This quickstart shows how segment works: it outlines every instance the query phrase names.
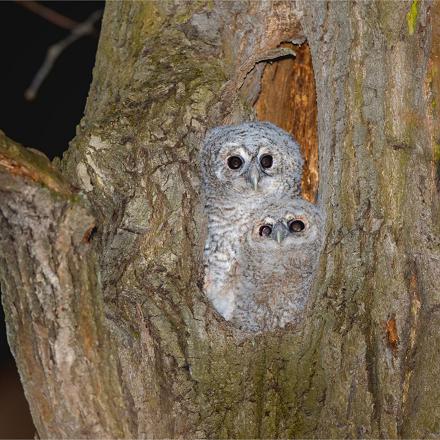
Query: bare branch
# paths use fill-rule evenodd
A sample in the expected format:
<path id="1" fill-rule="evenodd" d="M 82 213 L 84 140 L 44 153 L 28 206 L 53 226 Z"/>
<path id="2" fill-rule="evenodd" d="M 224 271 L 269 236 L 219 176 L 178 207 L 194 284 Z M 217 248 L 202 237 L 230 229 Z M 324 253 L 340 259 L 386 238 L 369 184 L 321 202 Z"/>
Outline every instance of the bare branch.
<path id="1" fill-rule="evenodd" d="M 35 1 L 23 1 L 15 0 L 19 5 L 25 8 L 39 16 L 45 19 L 51 23 L 57 26 L 65 29 L 72 30 L 81 24 L 80 23 L 53 10 Z"/>
<path id="2" fill-rule="evenodd" d="M 90 15 L 84 22 L 73 28 L 71 33 L 64 39 L 49 47 L 47 51 L 45 60 L 32 81 L 31 84 L 25 92 L 25 98 L 30 101 L 35 99 L 36 96 L 41 85 L 50 72 L 55 62 L 65 49 L 81 37 L 92 34 L 94 31 L 94 25 L 102 16 L 102 10 L 97 10 Z"/>

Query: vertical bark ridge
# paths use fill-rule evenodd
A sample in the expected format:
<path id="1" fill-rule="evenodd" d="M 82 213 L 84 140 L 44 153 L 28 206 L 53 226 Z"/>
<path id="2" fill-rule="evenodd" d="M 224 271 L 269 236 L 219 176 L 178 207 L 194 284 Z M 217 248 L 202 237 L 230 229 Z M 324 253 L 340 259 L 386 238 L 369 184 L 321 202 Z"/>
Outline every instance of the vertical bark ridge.
<path id="1" fill-rule="evenodd" d="M 102 297 L 98 281 L 95 257 L 89 238 L 89 230 L 94 226 L 94 219 L 81 199 L 55 171 L 46 158 L 14 144 L 2 135 L 0 141 L 0 278 L 2 289 L 2 299 L 7 319 L 8 340 L 17 363 L 36 428 L 40 437 L 68 438 L 130 436 L 133 431 L 130 408 L 125 402 L 117 372 L 117 365 L 104 324 Z"/>
<path id="2" fill-rule="evenodd" d="M 437 197 L 432 191 L 429 152 L 428 104 L 425 87 L 430 40 L 429 4 L 417 2 L 417 16 L 413 34 L 408 29 L 408 14 L 411 2 L 323 4 L 313 12 L 307 9 L 303 25 L 313 54 L 318 94 L 321 188 L 331 230 L 330 241 L 335 243 L 327 257 L 327 272 L 332 280 L 324 296 L 331 294 L 331 301 L 339 305 L 338 321 L 343 332 L 321 342 L 328 344 L 338 341 L 353 352 L 358 351 L 362 363 L 347 356 L 339 368 L 340 376 L 326 378 L 346 391 L 327 396 L 323 414 L 330 416 L 329 408 L 334 411 L 333 405 L 349 408 L 355 400 L 363 401 L 363 410 L 351 411 L 346 426 L 336 426 L 326 420 L 320 434 L 333 435 L 396 437 L 400 435 L 423 436 L 433 428 L 422 428 L 426 420 L 417 425 L 412 417 L 425 406 L 409 409 L 407 392 L 420 396 L 410 377 L 426 375 L 425 367 L 414 370 L 411 353 L 427 350 L 417 336 L 420 326 L 432 327 L 422 319 L 425 300 L 434 301 L 431 274 L 423 280 L 407 267 L 429 267 L 426 273 L 434 274 L 438 270 L 427 260 L 437 254 L 430 211 L 427 201 Z M 386 325 L 394 321 L 398 343 L 390 344 Z M 343 374 L 350 370 L 356 379 L 352 384 Z M 348 344 L 350 334 L 358 336 Z"/>

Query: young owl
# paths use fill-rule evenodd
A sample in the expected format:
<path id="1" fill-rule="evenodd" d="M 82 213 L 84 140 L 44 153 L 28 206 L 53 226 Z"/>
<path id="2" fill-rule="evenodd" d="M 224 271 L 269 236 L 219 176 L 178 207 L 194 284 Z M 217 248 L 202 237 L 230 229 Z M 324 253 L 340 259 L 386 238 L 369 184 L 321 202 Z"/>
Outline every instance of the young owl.
<path id="1" fill-rule="evenodd" d="M 233 126 L 218 127 L 210 131 L 205 140 L 201 153 L 202 176 L 205 201 L 205 209 L 208 219 L 208 234 L 205 247 L 204 259 L 205 271 L 205 293 L 219 312 L 227 319 L 231 317 L 233 298 L 225 287 L 234 276 L 235 266 L 241 228 L 249 223 L 251 213 L 255 207 L 260 206 L 268 197 L 272 200 L 287 196 L 293 197 L 299 195 L 303 162 L 298 145 L 289 134 L 269 122 L 251 122 Z"/>
<path id="2" fill-rule="evenodd" d="M 232 313 L 226 318 L 243 330 L 256 332 L 282 328 L 288 323 L 295 323 L 299 320 L 306 303 L 317 265 L 323 239 L 323 218 L 320 208 L 304 200 L 284 198 L 268 204 L 260 209 L 256 209 L 254 218 L 242 232 L 240 249 L 237 259 L 235 280 L 227 287 L 231 289 L 233 298 Z"/>

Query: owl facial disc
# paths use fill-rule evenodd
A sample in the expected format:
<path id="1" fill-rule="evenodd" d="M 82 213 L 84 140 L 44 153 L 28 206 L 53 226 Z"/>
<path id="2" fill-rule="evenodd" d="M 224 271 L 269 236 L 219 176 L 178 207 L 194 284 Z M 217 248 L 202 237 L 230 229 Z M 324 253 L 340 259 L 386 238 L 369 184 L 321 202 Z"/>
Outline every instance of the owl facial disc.
<path id="1" fill-rule="evenodd" d="M 271 194 L 278 197 L 288 194 L 293 197 L 299 195 L 303 161 L 301 155 L 299 146 L 290 135 L 269 122 L 250 122 L 236 125 L 217 127 L 208 132 L 201 151 L 202 175 L 205 194 L 210 203 L 213 201 L 231 205 L 243 199 L 250 202 Z"/>

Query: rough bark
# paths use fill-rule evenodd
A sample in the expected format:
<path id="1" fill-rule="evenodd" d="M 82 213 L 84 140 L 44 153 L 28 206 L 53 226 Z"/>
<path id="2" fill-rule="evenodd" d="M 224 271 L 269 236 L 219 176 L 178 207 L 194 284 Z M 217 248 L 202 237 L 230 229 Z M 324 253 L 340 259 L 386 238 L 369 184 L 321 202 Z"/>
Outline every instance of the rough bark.
<path id="1" fill-rule="evenodd" d="M 438 184 L 438 125 L 434 98 L 438 92 L 438 49 L 432 43 L 432 16 L 438 6 L 429 2 L 111 2 L 107 3 L 93 81 L 84 118 L 60 166 L 64 176 L 85 194 L 97 224 L 92 246 L 81 241 L 93 222 L 85 206 L 49 186 L 3 171 L 0 189 L 9 202 L 1 204 L 2 281 L 10 339 L 40 436 L 173 437 L 246 438 L 317 437 L 437 437 L 440 432 L 439 296 L 440 260 Z M 201 256 L 205 226 L 199 188 L 198 152 L 206 127 L 253 118 L 265 63 L 287 53 L 278 47 L 284 42 L 308 40 L 316 79 L 320 168 L 319 200 L 327 210 L 327 239 L 310 305 L 302 326 L 243 339 L 211 309 L 201 290 Z M 65 394 L 53 394 L 31 381 L 31 367 L 36 364 L 47 390 L 62 382 Z M 66 351 L 73 350 L 77 365 L 66 367 Z M 77 387 L 82 389 L 83 406 L 75 407 Z M 47 417 L 42 417 L 40 401 L 47 402 Z M 46 361 L 47 339 L 54 356 Z M 49 234 L 39 239 L 42 224 Z M 19 194 L 28 202 L 18 206 Z M 102 300 L 106 318 L 102 321 Z"/>
<path id="2" fill-rule="evenodd" d="M 438 193 L 435 182 L 435 163 L 433 159 L 432 100 L 429 83 L 432 72 L 429 66 L 431 44 L 432 8 L 438 8 L 437 4 L 417 2 L 392 2 L 320 4 L 306 14 L 302 23 L 312 49 L 317 85 L 320 150 L 321 194 L 327 209 L 328 244 L 322 260 L 323 275 L 320 280 L 320 303 L 315 310 L 324 310 L 324 337 L 319 341 L 321 364 L 326 372 L 326 396 L 322 408 L 319 431 L 328 436 L 408 437 L 438 437 L 440 407 L 436 396 L 439 390 L 438 335 L 438 282 L 439 276 Z"/>
<path id="3" fill-rule="evenodd" d="M 16 360 L 36 428 L 41 438 L 125 437 L 130 435 L 130 419 L 123 414 L 128 414 L 118 374 L 117 364 L 104 323 L 103 307 L 94 253 L 91 248 L 90 238 L 94 225 L 94 219 L 83 201 L 52 167 L 45 156 L 10 142 L 0 131 L 0 272 L 9 343 Z"/>

